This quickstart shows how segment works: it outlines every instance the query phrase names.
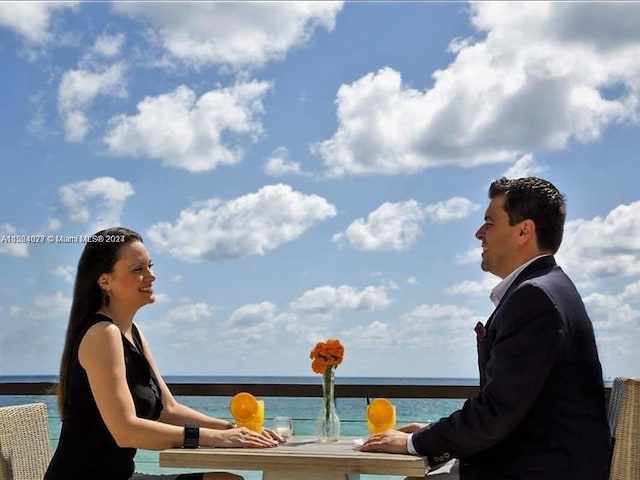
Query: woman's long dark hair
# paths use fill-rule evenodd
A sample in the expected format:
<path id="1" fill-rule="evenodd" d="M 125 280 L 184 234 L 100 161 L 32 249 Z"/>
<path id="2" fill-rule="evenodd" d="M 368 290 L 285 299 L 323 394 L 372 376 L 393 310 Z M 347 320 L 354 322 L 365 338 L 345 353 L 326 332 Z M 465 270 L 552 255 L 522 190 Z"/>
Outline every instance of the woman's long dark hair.
<path id="1" fill-rule="evenodd" d="M 135 241 L 142 242 L 142 237 L 137 233 L 129 229 L 121 227 L 102 230 L 93 235 L 84 248 L 78 263 L 72 302 L 60 367 L 59 383 L 57 389 L 57 402 L 59 411 L 62 417 L 64 416 L 64 404 L 68 370 L 71 356 L 77 336 L 87 319 L 89 314 L 96 312 L 102 307 L 104 300 L 104 295 L 98 284 L 99 277 L 104 273 L 111 273 L 118 258 L 121 247 Z"/>

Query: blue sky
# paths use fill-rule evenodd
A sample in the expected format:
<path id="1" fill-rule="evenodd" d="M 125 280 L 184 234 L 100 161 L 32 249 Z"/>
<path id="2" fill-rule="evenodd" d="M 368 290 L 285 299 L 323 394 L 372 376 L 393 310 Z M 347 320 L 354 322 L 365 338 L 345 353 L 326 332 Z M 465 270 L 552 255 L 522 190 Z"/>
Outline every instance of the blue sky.
<path id="1" fill-rule="evenodd" d="M 10 242 L 16 235 L 73 236 L 120 224 L 141 232 L 155 264 L 157 301 L 137 315 L 164 374 L 245 375 L 311 375 L 308 353 L 316 341 L 337 336 L 347 349 L 340 376 L 477 377 L 474 324 L 492 313 L 489 291 L 500 280 L 479 270 L 480 248 L 474 234 L 482 221 L 490 181 L 501 176 L 540 175 L 552 181 L 568 198 L 568 218 L 564 242 L 556 259 L 576 282 L 593 320 L 605 377 L 640 374 L 640 200 L 637 187 L 640 107 L 640 3 L 468 3 L 374 2 L 60 3 L 0 2 L 0 93 L 2 100 L 0 155 L 0 374 L 56 374 L 81 244 Z"/>

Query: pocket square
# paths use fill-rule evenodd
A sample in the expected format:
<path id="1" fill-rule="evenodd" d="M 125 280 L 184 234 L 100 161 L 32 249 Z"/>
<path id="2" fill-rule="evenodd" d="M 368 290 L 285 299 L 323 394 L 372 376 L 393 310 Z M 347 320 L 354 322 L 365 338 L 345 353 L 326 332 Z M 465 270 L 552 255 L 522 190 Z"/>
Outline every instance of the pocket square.
<path id="1" fill-rule="evenodd" d="M 474 330 L 476 334 L 477 340 L 484 340 L 486 336 L 486 330 L 482 322 L 479 322 L 475 325 Z"/>

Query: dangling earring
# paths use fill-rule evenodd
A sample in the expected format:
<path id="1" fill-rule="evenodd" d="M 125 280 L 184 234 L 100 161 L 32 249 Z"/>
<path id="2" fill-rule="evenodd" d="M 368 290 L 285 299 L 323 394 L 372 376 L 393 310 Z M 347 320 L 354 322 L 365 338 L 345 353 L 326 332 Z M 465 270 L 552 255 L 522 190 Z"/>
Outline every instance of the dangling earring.
<path id="1" fill-rule="evenodd" d="M 108 292 L 105 291 L 104 294 L 103 298 L 103 302 L 105 307 L 108 307 L 110 302 L 110 298 Z"/>

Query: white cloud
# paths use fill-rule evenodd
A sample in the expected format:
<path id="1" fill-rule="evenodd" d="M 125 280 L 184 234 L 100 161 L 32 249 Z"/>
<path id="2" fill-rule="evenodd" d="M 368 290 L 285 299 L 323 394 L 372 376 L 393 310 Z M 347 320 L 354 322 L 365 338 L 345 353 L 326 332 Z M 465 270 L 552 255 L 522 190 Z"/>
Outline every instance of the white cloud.
<path id="1" fill-rule="evenodd" d="M 335 207 L 318 195 L 308 195 L 295 191 L 288 185 L 279 184 L 265 186 L 253 193 L 227 201 L 212 199 L 202 202 L 195 203 L 189 208 L 182 211 L 174 224 L 163 222 L 153 225 L 146 234 L 154 245 L 154 249 L 188 261 L 217 260 L 263 254 L 299 237 L 307 230 L 319 222 L 334 216 L 336 212 Z"/>
<path id="2" fill-rule="evenodd" d="M 422 304 L 402 316 L 401 321 L 419 329 L 423 326 L 428 326 L 430 330 L 436 327 L 428 322 L 448 322 L 453 319 L 469 317 L 474 313 L 466 307 L 461 307 L 456 305 L 446 304 L 445 305 L 437 304 L 432 305 L 428 304 Z M 424 325 L 416 325 L 416 321 L 421 323 Z"/>
<path id="3" fill-rule="evenodd" d="M 480 245 L 470 248 L 465 252 L 461 254 L 456 254 L 455 259 L 457 263 L 462 265 L 479 264 L 481 260 L 481 255 L 482 249 Z"/>
<path id="4" fill-rule="evenodd" d="M 385 287 L 379 287 L 369 286 L 359 292 L 352 287 L 347 285 L 343 285 L 339 287 L 333 287 L 328 285 L 309 290 L 291 303 L 291 307 L 294 311 L 298 311 L 318 313 L 328 313 L 344 311 L 378 310 L 386 307 L 391 303 L 391 299 L 389 299 Z"/>
<path id="5" fill-rule="evenodd" d="M 593 324 L 601 360 L 604 365 L 619 365 L 617 372 L 604 372 L 606 376 L 631 375 L 637 362 L 637 353 L 640 348 L 640 311 L 637 307 L 639 302 L 640 282 L 636 282 L 626 286 L 622 292 L 610 294 L 593 293 L 583 298 Z"/>
<path id="6" fill-rule="evenodd" d="M 262 98 L 270 88 L 270 83 L 253 81 L 246 83 L 239 83 L 231 87 L 208 91 L 198 98 L 192 90 L 185 86 L 178 87 L 175 91 L 154 97 L 147 97 L 137 105 L 138 114 L 132 116 L 120 115 L 109 120 L 109 130 L 104 139 L 113 154 L 145 157 L 160 159 L 164 165 L 180 168 L 193 172 L 211 171 L 219 165 L 229 165 L 237 163 L 242 159 L 244 152 L 243 145 L 256 140 L 262 132 L 262 126 L 257 118 L 263 111 Z"/>
<path id="7" fill-rule="evenodd" d="M 631 328 L 639 326 L 638 321 L 640 318 L 640 311 L 632 307 L 629 302 L 630 299 L 622 293 L 610 295 L 598 293 L 592 293 L 584 298 L 585 305 L 588 307 L 595 328 L 604 335 L 613 335 L 617 336 L 621 331 L 629 333 Z M 633 287 L 637 289 L 640 281 L 626 287 Z"/>
<path id="8" fill-rule="evenodd" d="M 204 328 L 204 323 L 213 317 L 215 310 L 215 306 L 204 302 L 194 302 L 189 299 L 183 299 L 181 304 L 174 307 L 158 319 L 144 324 L 145 331 L 174 336 L 179 346 L 188 338 L 192 338 L 193 332 L 201 332 Z"/>
<path id="9" fill-rule="evenodd" d="M 181 323 L 184 322 L 195 322 L 205 318 L 208 318 L 212 316 L 214 312 L 214 308 L 213 306 L 203 302 L 197 302 L 193 303 L 189 303 L 177 306 L 170 310 L 164 317 L 165 320 Z"/>
<path id="10" fill-rule="evenodd" d="M 72 283 L 74 279 L 75 269 L 72 265 L 59 265 L 51 272 L 55 275 L 63 278 L 67 283 Z"/>
<path id="11" fill-rule="evenodd" d="M 155 304 L 163 304 L 171 301 L 171 299 L 167 294 L 163 293 L 155 293 Z"/>
<path id="12" fill-rule="evenodd" d="M 43 140 L 51 134 L 52 130 L 48 124 L 47 126 L 49 115 L 46 103 L 47 95 L 44 90 L 39 90 L 29 96 L 29 103 L 32 109 L 32 117 L 29 121 L 28 127 L 28 131 L 36 136 L 40 139 Z"/>
<path id="13" fill-rule="evenodd" d="M 369 250 L 396 251 L 407 250 L 416 243 L 423 219 L 427 216 L 434 222 L 444 222 L 464 218 L 481 207 L 467 199 L 459 197 L 454 197 L 447 200 L 423 207 L 416 201 L 412 199 L 404 202 L 396 203 L 386 202 L 370 213 L 366 219 L 360 218 L 352 222 L 343 233 L 334 234 L 332 241 L 341 245 L 346 244 L 357 250 Z"/>
<path id="14" fill-rule="evenodd" d="M 56 10 L 73 7 L 76 2 L 0 2 L 0 27 L 4 27 L 14 31 L 24 38 L 29 44 L 41 44 L 52 40 L 52 34 L 50 30 L 51 19 Z"/>
<path id="15" fill-rule="evenodd" d="M 99 177 L 92 180 L 85 180 L 62 186 L 58 190 L 58 195 L 61 203 L 68 211 L 70 220 L 77 222 L 87 222 L 92 218 L 91 227 L 92 233 L 103 228 L 116 226 L 120 224 L 120 216 L 126 199 L 135 193 L 132 186 L 129 182 L 119 181 L 111 177 Z"/>
<path id="16" fill-rule="evenodd" d="M 330 313 L 315 313 L 305 312 L 301 314 L 292 311 L 283 312 L 279 317 L 282 325 L 277 327 L 294 336 L 296 345 L 304 345 L 306 350 L 319 341 L 323 341 L 327 338 L 335 336 L 333 326 L 335 319 Z"/>
<path id="17" fill-rule="evenodd" d="M 341 334 L 342 342 L 350 346 L 350 348 L 359 347 L 372 347 L 380 348 L 389 347 L 400 344 L 399 332 L 388 324 L 380 321 L 374 321 L 367 325 L 359 326 L 346 330 Z"/>
<path id="18" fill-rule="evenodd" d="M 500 278 L 489 273 L 485 273 L 483 277 L 480 281 L 471 281 L 467 280 L 453 284 L 446 288 L 445 289 L 445 293 L 455 295 L 488 296 L 491 290 L 500 282 Z"/>
<path id="19" fill-rule="evenodd" d="M 46 319 L 52 319 L 58 317 L 63 317 L 68 316 L 71 305 L 71 298 L 65 296 L 62 292 L 59 291 L 51 295 L 39 294 L 34 296 L 32 310 L 31 308 L 30 317 L 37 320 Z"/>
<path id="20" fill-rule="evenodd" d="M 289 155 L 287 147 L 278 147 L 266 161 L 263 167 L 264 173 L 269 176 L 278 177 L 286 175 L 303 175 L 299 162 L 293 162 L 288 159 Z"/>
<path id="21" fill-rule="evenodd" d="M 207 339 L 208 327 L 202 327 L 200 328 L 193 328 L 184 330 L 180 330 L 177 334 L 172 337 L 170 346 L 176 350 L 191 352 L 194 345 L 198 343 L 206 348 L 208 346 Z"/>
<path id="22" fill-rule="evenodd" d="M 504 177 L 512 179 L 525 177 L 534 176 L 547 170 L 546 168 L 537 164 L 532 154 L 526 154 L 519 158 L 503 175 Z"/>
<path id="23" fill-rule="evenodd" d="M 230 316 L 227 323 L 230 333 L 234 337 L 232 341 L 235 345 L 244 344 L 263 344 L 270 341 L 272 336 L 276 330 L 275 324 L 278 320 L 279 316 L 276 306 L 270 302 L 265 301 L 258 304 L 250 304 L 244 305 L 235 310 Z"/>
<path id="24" fill-rule="evenodd" d="M 17 229 L 10 224 L 6 223 L 4 224 L 0 224 L 0 253 L 2 253 L 18 257 L 28 257 L 28 244 L 23 242 L 16 242 Z"/>
<path id="25" fill-rule="evenodd" d="M 90 123 L 85 111 L 98 95 L 107 95 L 119 97 L 126 97 L 127 93 L 123 76 L 124 68 L 122 64 L 116 64 L 96 72 L 82 69 L 68 71 L 62 77 L 58 93 L 58 109 L 64 121 L 66 136 L 67 140 L 77 142 L 84 138 L 90 127 Z"/>
<path id="26" fill-rule="evenodd" d="M 333 236 L 332 241 L 339 243 L 345 242 L 355 249 L 360 250 L 405 250 L 414 245 L 420 230 L 420 224 L 426 214 L 417 201 L 410 200 L 402 203 L 394 203 L 386 202 L 369 214 L 366 220 L 361 218 L 351 223 L 344 233 L 340 233 Z"/>
<path id="27" fill-rule="evenodd" d="M 61 222 L 59 219 L 55 218 L 51 218 L 48 222 L 48 223 L 45 229 L 46 232 L 53 232 L 58 231 L 61 227 Z"/>
<path id="28" fill-rule="evenodd" d="M 586 142 L 599 138 L 603 128 L 614 122 L 638 122 L 640 56 L 633 53 L 640 48 L 638 29 L 631 26 L 640 23 L 640 4 L 633 2 L 610 3 L 566 2 L 479 2 L 471 4 L 471 21 L 478 31 L 480 40 L 457 41 L 452 49 L 458 54 L 447 68 L 433 72 L 434 86 L 423 91 L 404 86 L 399 72 L 387 67 L 340 86 L 336 96 L 338 128 L 332 137 L 313 146 L 313 151 L 321 156 L 329 176 L 376 173 L 392 174 L 413 172 L 440 165 L 472 166 L 487 163 L 512 161 L 530 151 L 565 148 L 570 140 Z M 612 99 L 603 91 L 617 86 L 620 93 Z M 586 34 L 587 24 L 593 26 L 594 34 Z"/>
<path id="29" fill-rule="evenodd" d="M 8 312 L 10 317 L 16 317 L 22 312 L 22 308 L 18 306 L 14 305 L 10 307 Z"/>
<path id="30" fill-rule="evenodd" d="M 121 33 L 118 33 L 113 35 L 109 34 L 104 34 L 98 37 L 94 43 L 92 50 L 95 54 L 105 57 L 110 58 L 117 56 L 120 52 L 125 40 L 125 35 Z"/>
<path id="31" fill-rule="evenodd" d="M 163 316 L 150 322 L 144 322 L 142 325 L 148 336 L 157 335 L 161 335 L 169 338 L 169 343 L 172 348 L 180 350 L 185 348 L 192 347 L 196 344 L 208 344 L 209 338 L 210 324 L 216 308 L 212 305 L 204 302 L 194 302 L 187 298 L 181 300 L 181 304 L 171 309 Z"/>
<path id="32" fill-rule="evenodd" d="M 444 222 L 462 219 L 468 216 L 472 213 L 480 209 L 480 206 L 465 198 L 459 197 L 454 197 L 444 201 L 429 205 L 425 207 L 425 213 L 435 222 Z"/>
<path id="33" fill-rule="evenodd" d="M 449 304 L 422 304 L 400 317 L 397 327 L 398 335 L 403 345 L 429 345 L 433 348 L 441 348 L 443 344 L 456 345 L 467 350 L 471 344 L 473 337 L 473 327 L 480 318 L 474 315 L 473 311 L 466 307 Z"/>
<path id="34" fill-rule="evenodd" d="M 623 301 L 633 303 L 640 303 L 640 281 L 627 285 L 623 290 L 620 295 L 620 297 Z"/>
<path id="35" fill-rule="evenodd" d="M 174 57 L 197 67 L 212 64 L 221 64 L 241 66 L 260 65 L 272 60 L 282 59 L 292 47 L 302 45 L 309 41 L 319 26 L 331 31 L 335 23 L 335 17 L 342 7 L 342 2 L 206 2 L 191 4 L 188 9 L 178 3 L 114 2 L 113 7 L 115 11 L 137 18 L 144 18 L 150 22 L 160 43 Z"/>
<path id="36" fill-rule="evenodd" d="M 244 305 L 236 309 L 229 317 L 225 323 L 225 328 L 229 333 L 225 339 L 226 344 L 235 347 L 245 347 L 250 346 L 255 352 L 256 348 L 268 356 L 269 352 L 264 350 L 266 346 L 278 342 L 276 335 L 286 332 L 295 332 L 295 336 L 299 339 L 312 333 L 313 328 L 302 330 L 300 325 L 301 319 L 291 312 L 280 312 L 273 303 L 264 300 L 264 302 Z"/>
<path id="37" fill-rule="evenodd" d="M 272 320 L 276 316 L 277 310 L 276 306 L 270 302 L 263 302 L 258 304 L 247 304 L 235 310 L 230 316 L 228 322 L 230 327 L 241 332 L 251 329 L 257 325 L 261 325 Z"/>
<path id="38" fill-rule="evenodd" d="M 620 205 L 609 212 L 605 218 L 597 216 L 590 220 L 580 219 L 567 222 L 563 241 L 557 256 L 558 263 L 577 277 L 596 278 L 616 276 L 627 276 L 640 274 L 640 201 L 625 205 Z"/>

